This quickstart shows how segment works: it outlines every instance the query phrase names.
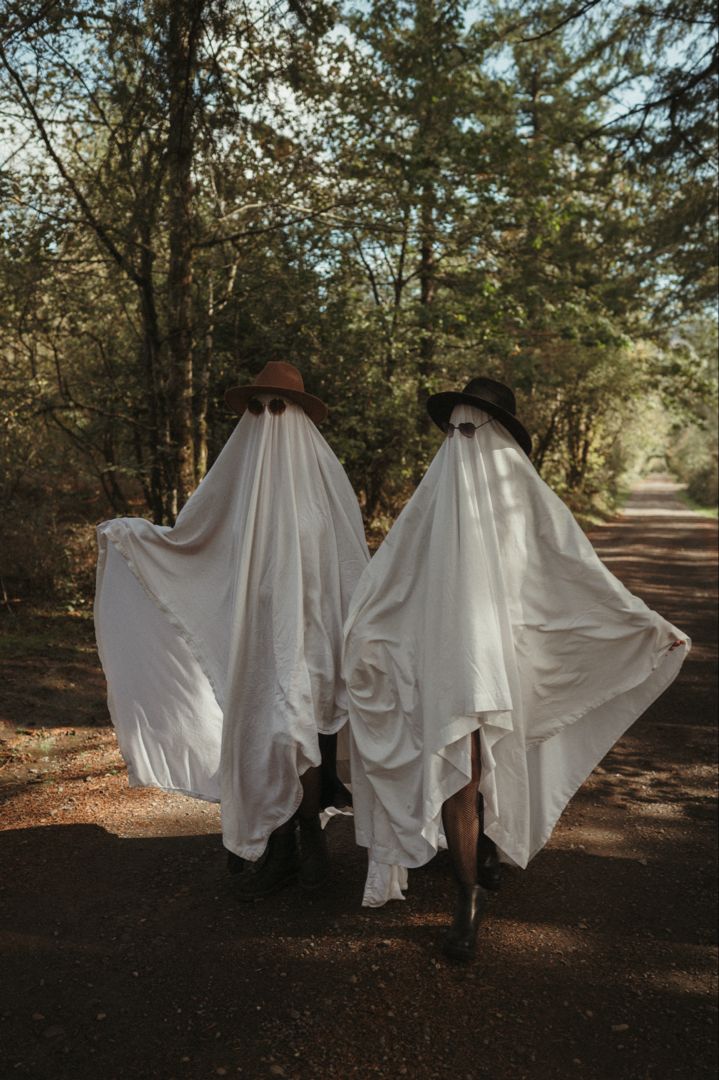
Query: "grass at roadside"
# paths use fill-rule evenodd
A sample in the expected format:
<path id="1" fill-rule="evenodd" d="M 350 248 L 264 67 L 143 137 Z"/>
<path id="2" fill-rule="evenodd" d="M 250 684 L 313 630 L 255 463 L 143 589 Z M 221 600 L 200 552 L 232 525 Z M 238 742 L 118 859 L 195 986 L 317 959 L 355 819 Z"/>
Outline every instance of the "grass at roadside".
<path id="1" fill-rule="evenodd" d="M 690 497 L 686 491 L 680 491 L 678 494 L 688 507 L 696 513 L 704 517 L 716 520 L 719 516 L 719 507 L 715 506 L 706 506 L 699 503 Z"/>
<path id="2" fill-rule="evenodd" d="M 626 485 L 618 489 L 617 493 L 610 498 L 604 497 L 596 499 L 591 508 L 586 510 L 574 509 L 573 512 L 576 519 L 585 532 L 590 532 L 593 528 L 605 524 L 620 514 L 631 492 L 631 487 Z"/>

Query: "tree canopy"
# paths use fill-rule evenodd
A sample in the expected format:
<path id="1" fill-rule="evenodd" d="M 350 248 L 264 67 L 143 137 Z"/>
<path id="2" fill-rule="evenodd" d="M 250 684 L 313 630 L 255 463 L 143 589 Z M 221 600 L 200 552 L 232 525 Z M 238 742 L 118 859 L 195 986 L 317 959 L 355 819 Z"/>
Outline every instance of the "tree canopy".
<path id="1" fill-rule="evenodd" d="M 269 358 L 298 364 L 308 387 L 331 406 L 325 434 L 348 470 L 370 527 L 385 528 L 423 472 L 438 443 L 424 406 L 430 392 L 460 386 L 476 373 L 497 377 L 515 387 L 522 419 L 533 434 L 537 469 L 579 510 L 611 497 L 632 455 L 669 462 L 712 499 L 712 422 L 717 384 L 711 305 L 716 292 L 716 11 L 707 1 L 614 4 L 606 0 L 541 4 L 494 0 L 253 0 L 114 0 L 5 0 L 0 5 L 0 208 L 1 496 L 6 550 L 27 579 L 42 579 L 43 556 L 12 530 L 18 513 L 34 515 L 71 556 L 73 529 L 111 513 L 142 513 L 169 524 L 226 439 L 234 420 L 222 402 L 228 386 L 252 379 Z M 650 453 L 635 436 L 649 424 L 656 434 Z"/>

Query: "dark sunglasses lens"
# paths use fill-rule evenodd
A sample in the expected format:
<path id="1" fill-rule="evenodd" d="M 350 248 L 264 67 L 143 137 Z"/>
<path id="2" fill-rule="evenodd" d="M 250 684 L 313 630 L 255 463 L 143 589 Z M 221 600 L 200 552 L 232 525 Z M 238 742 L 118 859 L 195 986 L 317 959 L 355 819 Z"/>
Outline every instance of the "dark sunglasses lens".
<path id="1" fill-rule="evenodd" d="M 468 438 L 473 438 L 475 433 L 475 425 L 470 422 L 466 422 L 458 424 L 458 429 L 462 435 Z"/>
<path id="2" fill-rule="evenodd" d="M 247 408 L 253 415 L 258 416 L 263 412 L 264 408 L 262 401 L 256 398 L 251 398 L 248 402 Z"/>
<path id="3" fill-rule="evenodd" d="M 441 427 L 444 432 L 448 438 L 452 438 L 454 434 L 454 427 L 449 421 L 442 423 Z"/>
<path id="4" fill-rule="evenodd" d="M 272 399 L 269 403 L 269 411 L 274 415 L 282 414 L 285 410 L 286 406 L 286 402 L 282 399 Z"/>

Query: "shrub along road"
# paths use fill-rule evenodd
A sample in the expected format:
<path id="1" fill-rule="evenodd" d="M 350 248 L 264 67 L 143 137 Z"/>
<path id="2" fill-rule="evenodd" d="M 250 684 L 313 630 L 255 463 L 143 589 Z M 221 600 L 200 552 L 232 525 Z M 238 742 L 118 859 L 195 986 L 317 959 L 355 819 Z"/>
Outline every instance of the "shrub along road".
<path id="1" fill-rule="evenodd" d="M 307 898 L 294 888 L 250 907 L 235 902 L 224 868 L 216 807 L 153 791 L 129 790 L 104 709 L 102 679 L 93 653 L 88 618 L 4 612 L 0 619 L 0 796 L 2 807 L 0 842 L 0 1076 L 64 1080 L 198 1080 L 217 1076 L 284 1077 L 306 1080 L 410 1076 L 416 1080 L 439 1078 L 646 1080 L 714 1076 L 716 1067 L 714 785 L 716 523 L 687 511 L 668 484 L 653 482 L 635 492 L 621 517 L 591 534 L 606 564 L 634 591 L 694 638 L 694 648 L 679 679 L 618 744 L 573 800 L 550 842 L 526 872 L 510 872 L 489 909 L 477 962 L 466 970 L 447 965 L 437 944 L 452 905 L 452 887 L 446 853 L 412 875 L 407 900 L 375 911 L 359 908 L 365 863 L 346 818 L 329 823 L 336 875 L 322 897 Z"/>

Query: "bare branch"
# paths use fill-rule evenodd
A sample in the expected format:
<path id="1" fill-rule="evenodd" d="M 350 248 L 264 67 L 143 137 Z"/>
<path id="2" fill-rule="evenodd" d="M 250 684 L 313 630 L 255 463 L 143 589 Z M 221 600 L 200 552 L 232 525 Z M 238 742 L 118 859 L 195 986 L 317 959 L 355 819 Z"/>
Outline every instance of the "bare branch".
<path id="1" fill-rule="evenodd" d="M 57 6 L 59 0 L 48 0 L 38 11 L 29 16 L 23 21 L 14 25 L 10 25 L 7 33 L 0 44 L 0 47 L 8 45 L 14 37 L 26 35 L 29 30 L 41 23 L 46 16 Z"/>
<path id="2" fill-rule="evenodd" d="M 82 212 L 86 222 L 93 230 L 98 238 L 114 260 L 123 271 L 139 288 L 145 284 L 143 279 L 115 244 L 106 228 L 94 213 L 85 196 L 74 179 L 67 171 L 48 134 L 46 126 L 37 111 L 19 74 L 10 63 L 4 50 L 0 46 L 0 60 L 18 89 L 34 122 L 41 139 L 58 171 L 72 193 Z"/>
<path id="3" fill-rule="evenodd" d="M 601 0 L 588 0 L 577 9 L 568 13 L 565 17 L 551 27 L 535 35 L 520 38 L 521 43 L 529 43 L 538 41 L 550 36 L 571 22 L 583 16 L 588 11 L 603 1 Z"/>

